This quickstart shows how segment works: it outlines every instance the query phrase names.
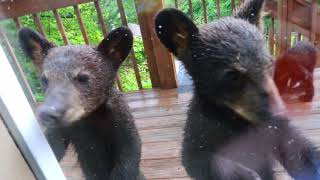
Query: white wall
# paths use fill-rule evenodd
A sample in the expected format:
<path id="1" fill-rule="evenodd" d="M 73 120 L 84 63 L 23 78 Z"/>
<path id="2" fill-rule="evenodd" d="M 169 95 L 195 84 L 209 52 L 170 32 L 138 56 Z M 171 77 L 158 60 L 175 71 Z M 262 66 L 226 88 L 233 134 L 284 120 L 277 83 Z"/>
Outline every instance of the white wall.
<path id="1" fill-rule="evenodd" d="M 4 125 L 2 120 L 0 118 L 0 142 L 1 146 L 0 151 L 0 179 L 7 180 L 34 180 L 35 178 L 32 173 L 17 147 L 16 146 L 7 129 Z"/>

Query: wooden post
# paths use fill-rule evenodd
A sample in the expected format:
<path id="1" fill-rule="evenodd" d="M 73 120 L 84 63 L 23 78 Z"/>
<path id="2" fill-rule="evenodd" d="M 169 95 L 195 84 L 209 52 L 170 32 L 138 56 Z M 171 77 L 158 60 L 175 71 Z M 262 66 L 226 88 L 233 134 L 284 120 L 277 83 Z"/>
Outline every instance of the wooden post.
<path id="1" fill-rule="evenodd" d="M 162 45 L 160 41 L 157 37 L 154 30 L 154 18 L 157 12 L 164 7 L 163 0 L 156 1 L 144 0 L 135 0 L 136 8 L 137 12 L 145 49 L 147 55 L 148 63 L 149 68 L 153 87 L 159 87 L 162 89 L 167 89 L 176 88 L 177 86 L 175 70 L 173 59 L 169 51 Z"/>

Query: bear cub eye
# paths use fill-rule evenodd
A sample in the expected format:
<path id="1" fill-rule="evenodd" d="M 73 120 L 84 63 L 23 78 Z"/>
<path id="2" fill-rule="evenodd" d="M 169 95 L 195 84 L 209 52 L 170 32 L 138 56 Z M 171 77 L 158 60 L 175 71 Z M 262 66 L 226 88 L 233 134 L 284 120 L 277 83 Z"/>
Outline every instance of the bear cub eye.
<path id="1" fill-rule="evenodd" d="M 82 73 L 78 74 L 75 78 L 75 80 L 79 83 L 84 85 L 89 83 L 90 78 L 88 74 L 80 74 Z"/>
<path id="2" fill-rule="evenodd" d="M 238 71 L 234 70 L 230 70 L 225 72 L 221 80 L 226 89 L 233 90 L 238 90 L 242 89 L 245 85 L 245 75 L 242 73 Z"/>
<path id="3" fill-rule="evenodd" d="M 233 70 L 232 70 L 225 72 L 225 73 L 223 77 L 223 81 L 228 82 L 236 82 L 241 81 L 242 77 L 242 74 L 240 72 Z"/>

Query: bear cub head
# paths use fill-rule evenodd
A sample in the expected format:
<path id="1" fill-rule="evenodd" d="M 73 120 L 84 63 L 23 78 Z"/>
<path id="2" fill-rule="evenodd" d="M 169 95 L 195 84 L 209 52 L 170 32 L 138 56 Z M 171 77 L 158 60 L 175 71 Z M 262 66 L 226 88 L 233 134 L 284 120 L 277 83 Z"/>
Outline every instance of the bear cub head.
<path id="1" fill-rule="evenodd" d="M 70 45 L 58 47 L 53 43 L 49 41 L 33 30 L 26 28 L 22 28 L 19 32 L 19 39 L 23 50 L 27 56 L 31 58 L 38 71 L 45 94 L 45 100 L 39 107 L 37 112 L 41 122 L 47 126 L 68 126 L 75 122 L 82 119 L 94 111 L 105 102 L 112 93 L 114 89 L 114 83 L 118 69 L 129 53 L 132 47 L 133 39 L 131 31 L 125 27 L 121 27 L 110 32 L 100 43 L 97 47 L 93 47 L 85 45 Z"/>
<path id="2" fill-rule="evenodd" d="M 260 31 L 261 17 L 260 13 L 264 3 L 264 0 L 247 0 L 243 6 L 237 11 L 233 17 L 226 17 L 205 25 L 199 29 L 185 14 L 178 10 L 174 9 L 166 9 L 159 12 L 155 20 L 155 31 L 160 40 L 178 59 L 182 61 L 193 80 L 195 95 L 202 100 L 216 105 L 230 108 L 241 116 L 250 121 L 254 121 L 263 114 L 266 113 L 269 98 L 265 86 L 266 80 L 266 75 L 272 63 L 272 58 L 268 51 L 264 37 Z"/>

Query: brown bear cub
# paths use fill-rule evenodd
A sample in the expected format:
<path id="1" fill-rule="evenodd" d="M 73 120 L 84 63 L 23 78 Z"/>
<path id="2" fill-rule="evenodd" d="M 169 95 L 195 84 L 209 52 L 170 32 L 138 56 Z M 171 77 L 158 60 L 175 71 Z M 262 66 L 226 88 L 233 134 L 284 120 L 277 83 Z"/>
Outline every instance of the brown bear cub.
<path id="1" fill-rule="evenodd" d="M 71 45 L 58 47 L 33 30 L 26 28 L 21 29 L 19 33 L 19 38 L 22 48 L 27 56 L 30 57 L 36 66 L 40 75 L 42 86 L 45 92 L 45 101 L 38 107 L 37 112 L 40 120 L 47 128 L 46 135 L 51 146 L 58 160 L 62 159 L 69 144 L 73 145 L 83 172 L 87 180 L 121 180 L 130 180 L 144 179 L 139 170 L 139 166 L 141 153 L 141 142 L 132 116 L 127 105 L 122 96 L 114 87 L 114 83 L 117 71 L 121 64 L 126 58 L 132 47 L 133 40 L 132 33 L 127 28 L 121 27 L 110 32 L 108 36 L 104 38 L 98 46 L 94 47 L 82 45 L 77 46 Z"/>
<path id="2" fill-rule="evenodd" d="M 234 17 L 223 18 L 199 28 L 181 11 L 174 9 L 165 9 L 158 14 L 155 20 L 155 29 L 158 37 L 167 48 L 182 61 L 193 80 L 194 84 L 193 98 L 189 106 L 188 115 L 184 131 L 184 136 L 182 152 L 182 162 L 188 174 L 193 178 L 199 180 L 274 180 L 273 165 L 275 159 L 279 161 L 293 178 L 301 180 L 320 180 L 319 169 L 319 151 L 291 126 L 286 118 L 275 114 L 271 108 L 266 83 L 272 78 L 268 75 L 271 65 L 271 56 L 267 49 L 265 39 L 259 30 L 260 20 L 260 12 L 263 6 L 264 0 L 246 0 Z"/>

